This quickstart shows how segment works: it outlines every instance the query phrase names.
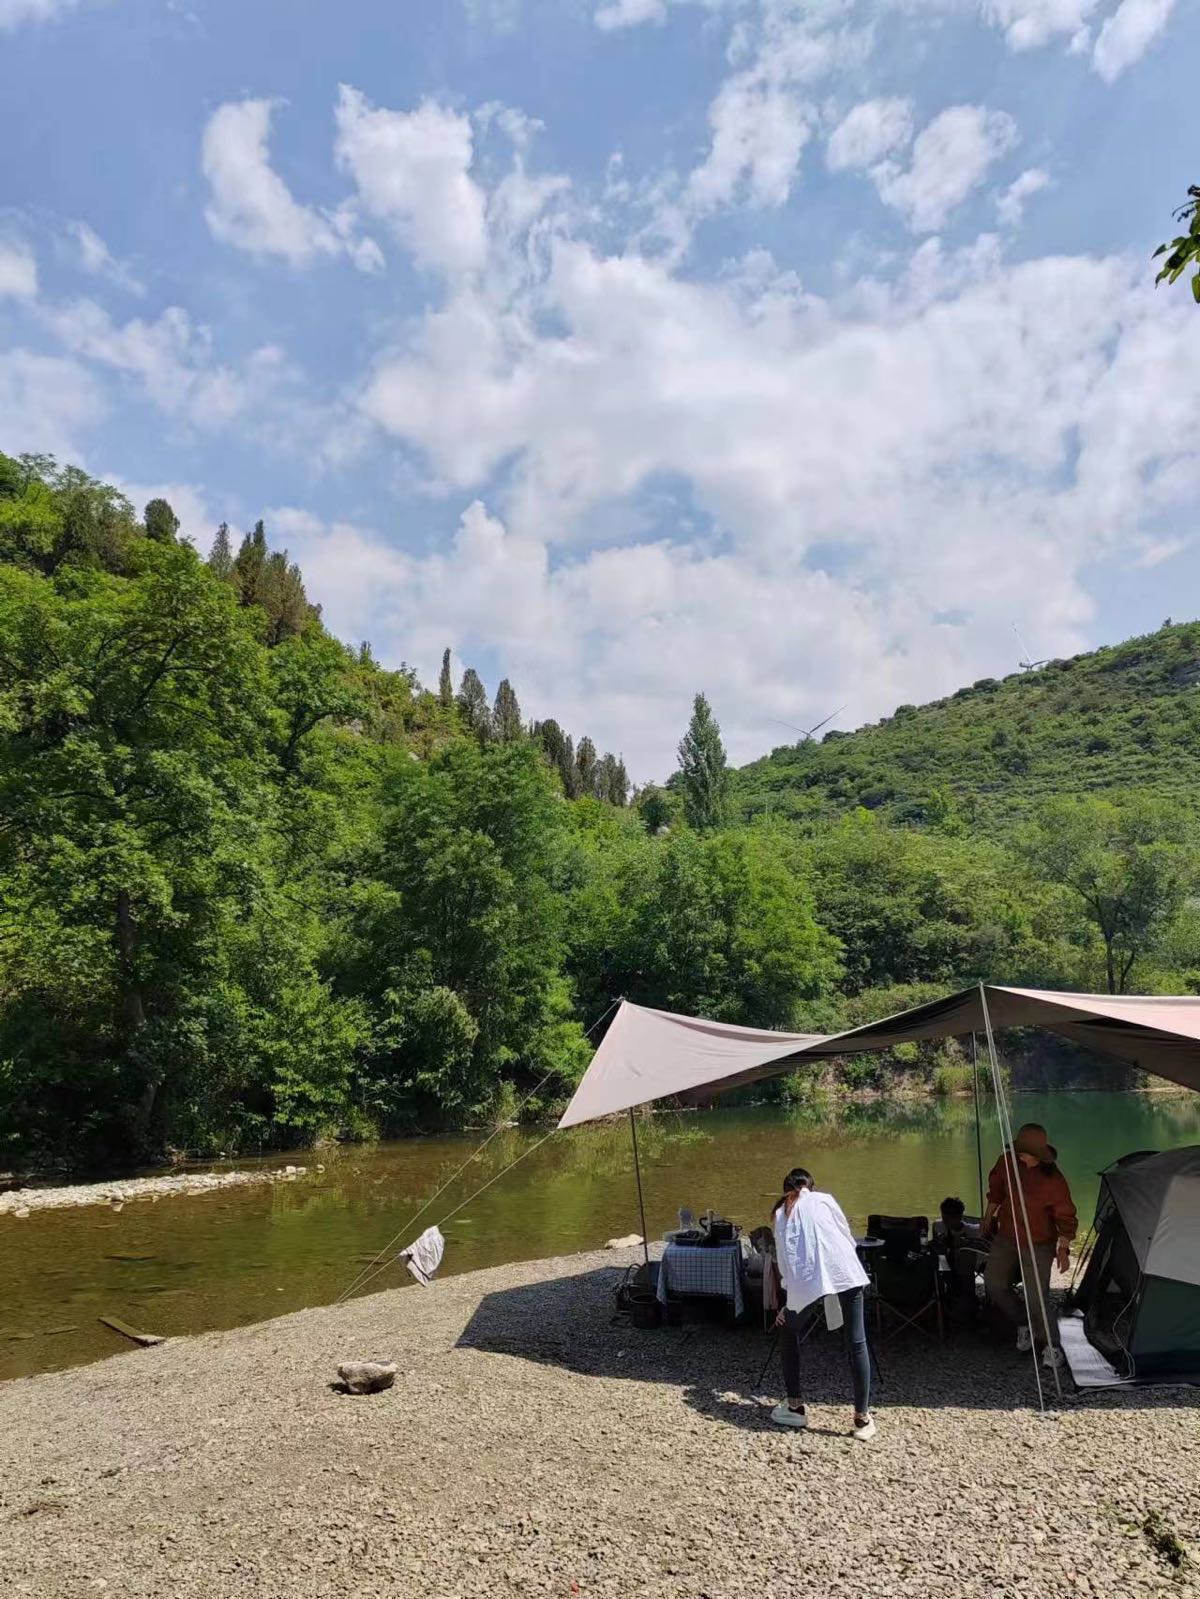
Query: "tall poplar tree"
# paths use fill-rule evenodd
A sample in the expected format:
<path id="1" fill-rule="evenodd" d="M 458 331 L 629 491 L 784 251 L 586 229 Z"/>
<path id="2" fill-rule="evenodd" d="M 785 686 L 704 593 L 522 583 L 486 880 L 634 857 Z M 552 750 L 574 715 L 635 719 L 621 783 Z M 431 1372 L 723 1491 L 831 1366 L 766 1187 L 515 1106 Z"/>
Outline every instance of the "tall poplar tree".
<path id="1" fill-rule="evenodd" d="M 519 703 L 509 680 L 505 678 L 501 680 L 497 690 L 492 716 L 492 734 L 499 742 L 512 743 L 521 739 L 523 732 Z"/>
<path id="2" fill-rule="evenodd" d="M 209 570 L 221 581 L 231 581 L 234 569 L 234 558 L 231 546 L 228 524 L 222 521 L 217 531 L 207 562 Z"/>
<path id="3" fill-rule="evenodd" d="M 699 692 L 695 697 L 692 717 L 687 732 L 679 746 L 680 774 L 679 782 L 687 822 L 698 831 L 719 827 L 724 821 L 728 788 L 726 757 L 718 727 L 705 696 Z"/>
<path id="4" fill-rule="evenodd" d="M 491 737 L 491 715 L 486 690 L 476 671 L 469 667 L 465 671 L 461 682 L 456 701 L 468 727 L 482 743 Z"/>
<path id="5" fill-rule="evenodd" d="M 579 792 L 583 796 L 602 797 L 599 785 L 600 765 L 596 749 L 591 739 L 585 735 L 580 741 L 576 753 L 576 764 Z"/>
<path id="6" fill-rule="evenodd" d="M 451 672 L 451 651 L 448 647 L 443 653 L 438 692 L 439 702 L 444 709 L 451 709 L 454 703 L 454 693 Z"/>

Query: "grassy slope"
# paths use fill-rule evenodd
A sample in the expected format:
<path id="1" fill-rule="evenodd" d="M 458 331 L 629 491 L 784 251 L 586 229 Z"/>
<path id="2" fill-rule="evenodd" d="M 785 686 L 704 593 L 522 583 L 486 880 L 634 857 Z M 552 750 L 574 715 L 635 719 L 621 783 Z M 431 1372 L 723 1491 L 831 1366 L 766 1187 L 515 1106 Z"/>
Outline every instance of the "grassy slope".
<path id="1" fill-rule="evenodd" d="M 1154 634 L 999 680 L 986 679 L 923 707 L 901 706 L 890 718 L 848 734 L 829 734 L 822 742 L 780 748 L 734 774 L 736 808 L 745 815 L 827 816 L 858 805 L 882 811 L 896 821 L 934 821 L 949 799 L 969 825 L 1014 820 L 1029 805 L 1050 794 L 1137 788 L 1165 795 L 1188 796 L 1200 782 L 1200 622 L 1164 627 Z"/>

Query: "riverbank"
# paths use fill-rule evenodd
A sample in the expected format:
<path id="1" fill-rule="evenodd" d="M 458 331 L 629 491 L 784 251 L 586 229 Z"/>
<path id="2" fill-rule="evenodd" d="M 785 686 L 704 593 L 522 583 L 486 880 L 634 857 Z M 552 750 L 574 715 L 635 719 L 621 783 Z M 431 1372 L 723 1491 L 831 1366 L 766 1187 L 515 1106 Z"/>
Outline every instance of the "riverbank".
<path id="1" fill-rule="evenodd" d="M 1165 1556 L 1164 1528 L 1188 1539 L 1200 1523 L 1200 1395 L 1181 1390 L 1092 1400 L 1048 1421 L 1036 1416 L 1030 1363 L 1005 1347 L 888 1345 L 878 1438 L 868 1447 L 849 1439 L 843 1364 L 836 1339 L 811 1341 L 810 1433 L 779 1433 L 753 1388 L 767 1350 L 765 1335 L 703 1326 L 641 1331 L 612 1323 L 612 1293 L 633 1254 L 597 1253 L 486 1270 L 225 1332 L 178 1339 L 89 1367 L 0 1385 L 0 1524 L 7 1592 L 33 1599 L 305 1599 L 589 1595 L 620 1599 L 639 1591 L 666 1599 L 783 1599 L 801 1589 L 834 1598 L 1196 1595 L 1195 1567 L 1177 1571 Z M 338 1362 L 366 1356 L 399 1361 L 394 1389 L 357 1399 L 331 1391 Z"/>
<path id="2" fill-rule="evenodd" d="M 63 1209 L 101 1204 L 119 1210 L 128 1202 L 142 1200 L 156 1201 L 164 1197 L 205 1194 L 225 1189 L 293 1181 L 305 1174 L 308 1167 L 289 1164 L 275 1169 L 264 1168 L 218 1172 L 187 1172 L 140 1178 L 120 1179 L 99 1183 L 50 1187 L 27 1187 L 0 1193 L 0 1214 L 22 1219 L 36 1211 Z M 316 1172 L 324 1171 L 324 1165 L 315 1165 Z"/>

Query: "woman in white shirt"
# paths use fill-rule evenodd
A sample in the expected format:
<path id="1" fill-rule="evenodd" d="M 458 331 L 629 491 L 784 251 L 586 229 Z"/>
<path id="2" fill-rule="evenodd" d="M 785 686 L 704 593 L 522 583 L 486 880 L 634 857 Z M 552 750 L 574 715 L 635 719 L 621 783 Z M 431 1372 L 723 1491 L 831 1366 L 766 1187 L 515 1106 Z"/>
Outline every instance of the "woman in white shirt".
<path id="1" fill-rule="evenodd" d="M 803 1428 L 807 1423 L 801 1380 L 801 1329 L 805 1319 L 802 1313 L 818 1299 L 835 1296 L 839 1303 L 854 1394 L 853 1436 L 860 1441 L 870 1440 L 876 1429 L 870 1411 L 870 1356 L 866 1338 L 863 1290 L 869 1279 L 859 1259 L 851 1230 L 843 1212 L 831 1194 L 815 1191 L 811 1175 L 803 1168 L 794 1168 L 785 1178 L 783 1196 L 775 1207 L 774 1224 L 777 1262 L 786 1297 L 776 1325 L 783 1328 L 782 1360 L 788 1400 L 774 1409 L 771 1419 L 780 1425 Z"/>

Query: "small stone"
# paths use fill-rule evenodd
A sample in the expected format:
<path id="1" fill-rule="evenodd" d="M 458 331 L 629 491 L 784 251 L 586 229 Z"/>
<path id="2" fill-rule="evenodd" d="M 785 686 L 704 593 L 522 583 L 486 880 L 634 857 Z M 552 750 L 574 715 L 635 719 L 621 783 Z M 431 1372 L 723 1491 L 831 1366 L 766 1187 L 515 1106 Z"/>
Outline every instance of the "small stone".
<path id="1" fill-rule="evenodd" d="M 398 1369 L 395 1362 L 360 1361 L 344 1363 L 338 1367 L 338 1375 L 350 1393 L 361 1394 L 380 1392 L 392 1386 Z"/>
<path id="2" fill-rule="evenodd" d="M 13 1214 L 16 1218 L 21 1219 L 28 1217 L 30 1213 L 29 1207 L 22 1206 L 14 1209 Z"/>

